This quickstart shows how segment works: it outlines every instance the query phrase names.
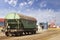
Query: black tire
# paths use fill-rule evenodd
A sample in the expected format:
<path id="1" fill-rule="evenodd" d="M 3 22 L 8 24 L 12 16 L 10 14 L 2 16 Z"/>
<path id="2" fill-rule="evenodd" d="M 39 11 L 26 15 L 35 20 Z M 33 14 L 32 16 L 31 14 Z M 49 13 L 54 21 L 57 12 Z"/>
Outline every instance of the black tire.
<path id="1" fill-rule="evenodd" d="M 13 33 L 16 35 L 14 36 L 18 36 L 18 33 L 17 32 Z"/>
<path id="2" fill-rule="evenodd" d="M 8 36 L 9 36 L 7 31 L 6 33 L 5 31 L 5 35 Z"/>
<path id="3" fill-rule="evenodd" d="M 15 36 L 22 36 L 23 34 L 23 32 L 15 32 Z"/>
<path id="4" fill-rule="evenodd" d="M 26 35 L 26 32 L 23 33 Z"/>
<path id="5" fill-rule="evenodd" d="M 36 31 L 31 31 L 31 34 L 36 34 Z"/>
<path id="6" fill-rule="evenodd" d="M 26 31 L 26 32 L 23 33 L 26 35 L 30 34 Z"/>
<path id="7" fill-rule="evenodd" d="M 34 34 L 36 34 L 36 31 L 34 31 Z"/>
<path id="8" fill-rule="evenodd" d="M 31 33 L 32 34 L 34 34 L 32 30 Z"/>
<path id="9" fill-rule="evenodd" d="M 10 32 L 5 32 L 5 35 L 11 37 L 12 35 L 12 33 Z"/>
<path id="10" fill-rule="evenodd" d="M 23 34 L 23 32 L 19 32 L 19 35 L 22 36 Z"/>

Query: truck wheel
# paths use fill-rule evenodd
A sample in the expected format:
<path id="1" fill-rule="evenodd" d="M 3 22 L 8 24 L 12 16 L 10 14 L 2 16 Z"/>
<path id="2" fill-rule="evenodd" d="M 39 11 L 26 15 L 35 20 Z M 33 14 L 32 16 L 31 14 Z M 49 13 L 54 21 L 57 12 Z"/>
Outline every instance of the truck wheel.
<path id="1" fill-rule="evenodd" d="M 34 31 L 34 34 L 36 34 L 36 31 Z"/>
<path id="2" fill-rule="evenodd" d="M 31 31 L 31 34 L 33 34 L 33 31 Z"/>
<path id="3" fill-rule="evenodd" d="M 36 34 L 36 31 L 31 31 L 31 34 Z"/>
<path id="4" fill-rule="evenodd" d="M 10 36 L 11 38 L 12 34 L 13 33 L 8 32 L 5 33 L 6 36 Z"/>
<path id="5" fill-rule="evenodd" d="M 29 36 L 29 32 L 27 32 L 28 34 Z"/>
<path id="6" fill-rule="evenodd" d="M 26 35 L 26 32 L 23 33 Z"/>
<path id="7" fill-rule="evenodd" d="M 20 36 L 24 35 L 22 34 L 24 33 L 20 33 Z"/>
<path id="8" fill-rule="evenodd" d="M 18 33 L 16 31 L 15 36 L 18 36 Z"/>
<path id="9" fill-rule="evenodd" d="M 16 35 L 14 36 L 22 36 L 23 34 L 23 32 L 19 32 L 14 34 Z"/>

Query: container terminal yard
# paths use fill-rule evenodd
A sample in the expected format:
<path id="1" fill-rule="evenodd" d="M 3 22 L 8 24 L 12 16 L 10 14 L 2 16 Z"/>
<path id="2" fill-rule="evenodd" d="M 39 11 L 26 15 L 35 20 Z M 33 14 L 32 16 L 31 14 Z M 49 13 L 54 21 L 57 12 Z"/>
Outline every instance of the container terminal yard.
<path id="1" fill-rule="evenodd" d="M 21 14 L 11 13 L 7 15 L 6 15 L 4 19 L 1 20 L 1 22 L 4 22 L 4 26 L 1 26 L 0 29 L 0 40 L 60 40 L 60 28 L 56 27 L 54 23 L 52 24 L 48 24 L 48 22 L 44 23 L 44 22 L 39 23 L 39 25 L 36 25 L 37 21 L 35 18 L 23 15 Z"/>

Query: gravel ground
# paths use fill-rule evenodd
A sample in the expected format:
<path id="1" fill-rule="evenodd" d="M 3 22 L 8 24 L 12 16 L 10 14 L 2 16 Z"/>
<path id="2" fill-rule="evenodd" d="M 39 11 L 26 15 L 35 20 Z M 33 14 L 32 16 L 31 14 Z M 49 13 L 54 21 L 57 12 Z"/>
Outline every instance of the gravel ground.
<path id="1" fill-rule="evenodd" d="M 60 39 L 59 36 L 60 38 L 60 30 L 50 30 L 43 32 L 32 35 L 27 35 L 15 37 L 6 37 L 5 34 L 4 36 L 2 32 L 0 35 L 0 40 L 56 40 Z M 57 35 L 58 35 L 58 36 L 57 37 Z"/>

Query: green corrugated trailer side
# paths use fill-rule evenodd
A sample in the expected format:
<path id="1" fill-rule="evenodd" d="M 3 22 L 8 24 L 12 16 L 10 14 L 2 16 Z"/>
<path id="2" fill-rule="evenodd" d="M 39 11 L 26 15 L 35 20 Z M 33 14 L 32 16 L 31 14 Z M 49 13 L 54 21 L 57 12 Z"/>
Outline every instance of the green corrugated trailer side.
<path id="1" fill-rule="evenodd" d="M 28 20 L 22 20 L 22 21 L 24 28 L 36 28 L 36 22 Z"/>

